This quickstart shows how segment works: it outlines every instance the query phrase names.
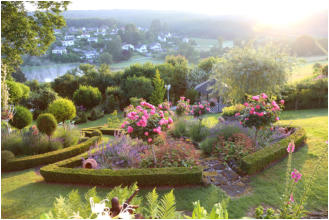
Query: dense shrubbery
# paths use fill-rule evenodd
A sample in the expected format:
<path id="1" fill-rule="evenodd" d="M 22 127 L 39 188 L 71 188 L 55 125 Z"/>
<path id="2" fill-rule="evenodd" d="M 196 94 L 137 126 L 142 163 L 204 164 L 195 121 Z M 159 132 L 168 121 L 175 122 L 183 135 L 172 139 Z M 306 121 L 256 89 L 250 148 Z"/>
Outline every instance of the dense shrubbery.
<path id="1" fill-rule="evenodd" d="M 73 95 L 73 99 L 76 105 L 86 107 L 84 108 L 90 109 L 96 106 L 101 103 L 102 97 L 102 96 L 98 88 L 90 86 L 82 86 L 84 85 L 80 86 L 78 90 L 75 91 Z"/>
<path id="2" fill-rule="evenodd" d="M 64 122 L 64 121 L 73 119 L 76 115 L 76 109 L 72 101 L 68 99 L 60 98 L 58 98 L 49 105 L 48 110 L 49 113 L 53 114 L 58 122 Z"/>
<path id="3" fill-rule="evenodd" d="M 242 111 L 245 107 L 245 106 L 241 104 L 236 104 L 238 105 L 228 106 L 230 107 L 225 107 L 222 109 L 223 113 L 223 116 L 227 116 L 229 117 L 233 116 L 237 113 Z"/>
<path id="4" fill-rule="evenodd" d="M 283 87 L 281 93 L 286 102 L 284 107 L 288 110 L 306 109 L 317 108 L 326 108 L 328 105 L 328 78 L 324 78 L 316 79 L 306 79 L 300 82 L 289 84 Z"/>
<path id="5" fill-rule="evenodd" d="M 185 97 L 180 97 L 180 99 L 177 103 L 176 108 L 176 113 L 178 116 L 187 115 L 190 113 L 190 101 L 189 99 L 185 100 Z"/>
<path id="6" fill-rule="evenodd" d="M 185 97 L 190 100 L 190 104 L 194 104 L 199 98 L 199 92 L 194 89 L 187 89 L 184 94 Z"/>
<path id="7" fill-rule="evenodd" d="M 32 114 L 27 108 L 20 106 L 16 106 L 15 109 L 15 113 L 12 120 L 9 121 L 10 125 L 11 125 L 18 129 L 22 129 L 27 126 L 31 124 L 32 122 Z"/>

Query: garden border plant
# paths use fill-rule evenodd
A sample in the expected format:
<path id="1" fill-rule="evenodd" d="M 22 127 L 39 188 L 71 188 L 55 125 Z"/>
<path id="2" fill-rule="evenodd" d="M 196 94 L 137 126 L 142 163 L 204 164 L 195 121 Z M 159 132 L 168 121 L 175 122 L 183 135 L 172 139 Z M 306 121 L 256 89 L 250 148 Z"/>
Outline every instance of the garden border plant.
<path id="1" fill-rule="evenodd" d="M 291 141 L 294 141 L 296 148 L 302 147 L 306 139 L 306 133 L 304 129 L 300 127 L 293 127 L 296 129 L 294 133 L 287 137 L 269 146 L 259 150 L 242 158 L 241 165 L 240 169 L 248 175 L 254 174 L 263 170 L 275 162 L 283 158 L 288 155 L 286 148 Z"/>
<path id="2" fill-rule="evenodd" d="M 101 136 L 96 136 L 90 138 L 83 142 L 79 144 L 75 145 L 62 149 L 41 154 L 31 156 L 27 156 L 19 158 L 12 159 L 8 161 L 4 164 L 2 164 L 2 171 L 14 171 L 26 169 L 31 168 L 38 166 L 52 163 L 72 157 L 87 151 L 87 149 L 88 151 L 90 146 L 94 144 L 100 140 Z"/>
<path id="3" fill-rule="evenodd" d="M 202 178 L 202 169 L 197 166 L 192 168 L 182 167 L 159 168 L 131 169 L 121 169 L 117 170 L 105 169 L 93 169 L 71 168 L 82 165 L 82 159 L 88 157 L 88 152 L 75 157 L 42 167 L 40 170 L 41 174 L 47 182 L 67 183 L 76 184 L 81 184 L 104 185 L 109 186 L 130 185 L 137 181 L 139 186 L 168 186 L 191 185 L 200 185 L 203 183 Z"/>

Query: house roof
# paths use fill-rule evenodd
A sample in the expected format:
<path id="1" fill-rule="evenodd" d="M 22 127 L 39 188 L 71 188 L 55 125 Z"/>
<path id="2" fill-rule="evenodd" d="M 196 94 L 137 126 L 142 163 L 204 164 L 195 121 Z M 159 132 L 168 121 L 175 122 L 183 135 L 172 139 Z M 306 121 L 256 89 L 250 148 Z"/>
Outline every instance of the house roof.
<path id="1" fill-rule="evenodd" d="M 204 95 L 211 93 L 212 91 L 212 89 L 210 87 L 214 85 L 216 81 L 215 79 L 211 79 L 209 80 L 199 84 L 197 86 L 196 85 L 194 89 L 200 93 L 202 94 L 206 94 Z"/>

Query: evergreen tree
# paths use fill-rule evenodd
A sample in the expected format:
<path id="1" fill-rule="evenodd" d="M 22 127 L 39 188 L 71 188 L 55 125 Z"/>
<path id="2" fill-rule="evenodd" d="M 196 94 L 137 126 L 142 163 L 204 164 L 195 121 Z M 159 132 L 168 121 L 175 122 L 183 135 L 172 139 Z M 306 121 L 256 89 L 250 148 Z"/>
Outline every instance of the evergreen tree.
<path id="1" fill-rule="evenodd" d="M 164 86 L 164 82 L 160 77 L 160 75 L 159 70 L 156 70 L 156 73 L 153 79 L 153 83 L 154 89 L 151 96 L 150 101 L 152 104 L 157 105 L 163 102 L 164 97 L 166 90 Z"/>

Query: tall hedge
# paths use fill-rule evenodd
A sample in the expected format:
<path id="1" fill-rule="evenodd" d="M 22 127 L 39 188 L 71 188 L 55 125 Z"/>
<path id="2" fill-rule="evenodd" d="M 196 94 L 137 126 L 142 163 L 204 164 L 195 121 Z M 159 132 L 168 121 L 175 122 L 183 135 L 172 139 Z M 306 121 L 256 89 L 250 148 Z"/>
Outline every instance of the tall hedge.
<path id="1" fill-rule="evenodd" d="M 81 105 L 88 109 L 90 109 L 96 106 L 100 103 L 102 99 L 102 95 L 98 88 L 90 86 L 84 86 L 82 85 L 75 91 L 73 95 L 73 99 L 76 105 L 81 106 Z"/>

